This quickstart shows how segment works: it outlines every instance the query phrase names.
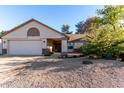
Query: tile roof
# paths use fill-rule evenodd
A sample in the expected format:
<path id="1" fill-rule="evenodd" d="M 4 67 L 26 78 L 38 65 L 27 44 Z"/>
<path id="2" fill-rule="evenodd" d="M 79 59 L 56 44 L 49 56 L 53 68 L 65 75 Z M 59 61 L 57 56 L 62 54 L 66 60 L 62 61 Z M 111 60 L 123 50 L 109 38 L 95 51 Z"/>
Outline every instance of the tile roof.
<path id="1" fill-rule="evenodd" d="M 84 41 L 84 36 L 85 38 L 86 34 L 66 34 L 69 38 L 69 40 L 67 41 L 72 42 L 78 40 L 79 40 L 83 39 Z"/>

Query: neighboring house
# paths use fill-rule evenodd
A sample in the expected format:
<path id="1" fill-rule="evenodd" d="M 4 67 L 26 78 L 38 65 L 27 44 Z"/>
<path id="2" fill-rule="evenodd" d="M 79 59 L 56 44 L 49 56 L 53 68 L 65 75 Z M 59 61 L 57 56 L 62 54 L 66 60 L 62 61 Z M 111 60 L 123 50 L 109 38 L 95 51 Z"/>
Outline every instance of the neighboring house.
<path id="1" fill-rule="evenodd" d="M 77 34 L 69 34 L 71 35 L 64 34 L 42 23 L 34 19 L 32 19 L 14 28 L 9 31 L 8 31 L 1 37 L 2 41 L 2 47 L 1 46 L 2 50 L 2 54 L 13 55 L 42 55 L 44 49 L 48 49 L 52 52 L 72 52 L 85 42 L 82 38 L 83 35 Z M 72 47 L 71 49 L 69 48 Z"/>
<path id="2" fill-rule="evenodd" d="M 79 52 L 79 48 L 83 45 L 87 43 L 86 42 L 85 38 L 84 38 L 86 34 L 65 34 L 69 37 L 68 44 L 68 52 Z"/>

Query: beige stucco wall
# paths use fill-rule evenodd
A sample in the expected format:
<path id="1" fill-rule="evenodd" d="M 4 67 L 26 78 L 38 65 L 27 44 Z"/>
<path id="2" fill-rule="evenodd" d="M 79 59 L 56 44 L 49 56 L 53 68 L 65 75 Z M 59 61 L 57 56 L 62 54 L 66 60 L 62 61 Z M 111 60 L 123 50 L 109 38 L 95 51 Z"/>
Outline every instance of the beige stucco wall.
<path id="1" fill-rule="evenodd" d="M 63 40 L 61 41 L 62 49 L 61 47 L 62 51 L 61 49 L 62 52 L 67 52 L 68 51 L 67 46 L 67 40 Z"/>
<path id="2" fill-rule="evenodd" d="M 50 39 L 54 38 L 52 39 L 57 38 L 55 39 L 59 38 L 58 39 L 66 37 L 65 36 L 52 30 L 53 29 L 50 29 L 34 21 L 31 22 L 23 26 L 8 34 L 2 37 L 3 42 L 4 40 L 7 41 L 3 44 L 3 48 L 7 48 L 8 50 L 9 45 L 9 41 L 16 40 L 40 40 L 41 42 L 42 49 L 43 48 L 47 48 L 47 39 L 51 38 Z M 28 29 L 32 28 L 33 27 L 37 28 L 40 32 L 40 36 L 38 36 L 32 37 L 34 36 L 30 37 L 27 37 L 27 33 Z M 63 42 L 62 47 L 64 48 L 61 50 L 66 51 L 67 50 L 66 47 L 67 47 L 66 43 L 67 45 L 66 41 L 68 40 L 64 41 Z"/>
<path id="3" fill-rule="evenodd" d="M 45 38 L 61 38 L 65 36 L 63 35 L 58 33 L 40 24 L 34 21 L 31 22 L 27 24 L 22 27 L 18 28 L 20 29 L 15 29 L 17 30 L 10 33 L 3 37 L 4 38 L 10 39 L 15 38 L 28 38 L 27 35 L 28 28 L 29 29 L 32 27 L 36 27 L 40 32 L 40 36 L 39 37 L 35 37 L 36 39 Z"/>
<path id="4" fill-rule="evenodd" d="M 79 48 L 85 43 L 81 42 L 75 42 L 74 45 L 74 49 Z"/>
<path id="5" fill-rule="evenodd" d="M 6 49 L 8 44 L 8 40 L 7 39 L 3 39 L 2 41 L 2 45 L 3 49 Z"/>
<path id="6" fill-rule="evenodd" d="M 68 52 L 74 52 L 74 49 L 79 49 L 83 44 L 84 46 L 85 42 L 74 42 L 74 46 L 73 49 L 68 49 Z"/>

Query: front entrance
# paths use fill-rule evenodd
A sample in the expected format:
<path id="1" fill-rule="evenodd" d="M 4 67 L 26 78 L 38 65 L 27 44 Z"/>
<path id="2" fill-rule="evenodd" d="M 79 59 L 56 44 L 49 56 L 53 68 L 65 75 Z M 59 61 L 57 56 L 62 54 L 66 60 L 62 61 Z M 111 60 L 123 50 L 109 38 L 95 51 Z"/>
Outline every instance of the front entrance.
<path id="1" fill-rule="evenodd" d="M 61 42 L 59 41 L 54 41 L 53 44 L 53 51 L 56 52 L 61 52 Z"/>
<path id="2" fill-rule="evenodd" d="M 61 40 L 57 39 L 48 39 L 47 41 L 48 49 L 52 52 L 61 52 Z"/>

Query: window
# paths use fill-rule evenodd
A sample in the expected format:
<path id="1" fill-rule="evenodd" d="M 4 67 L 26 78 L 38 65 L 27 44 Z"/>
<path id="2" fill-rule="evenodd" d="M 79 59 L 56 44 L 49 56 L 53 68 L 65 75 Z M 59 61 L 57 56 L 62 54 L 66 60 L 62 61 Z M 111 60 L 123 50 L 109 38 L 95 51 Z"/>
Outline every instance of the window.
<path id="1" fill-rule="evenodd" d="M 27 33 L 27 36 L 40 36 L 40 33 L 38 29 L 36 28 L 30 28 Z"/>
<path id="2" fill-rule="evenodd" d="M 74 47 L 74 43 L 68 43 L 68 49 L 73 49 Z"/>

